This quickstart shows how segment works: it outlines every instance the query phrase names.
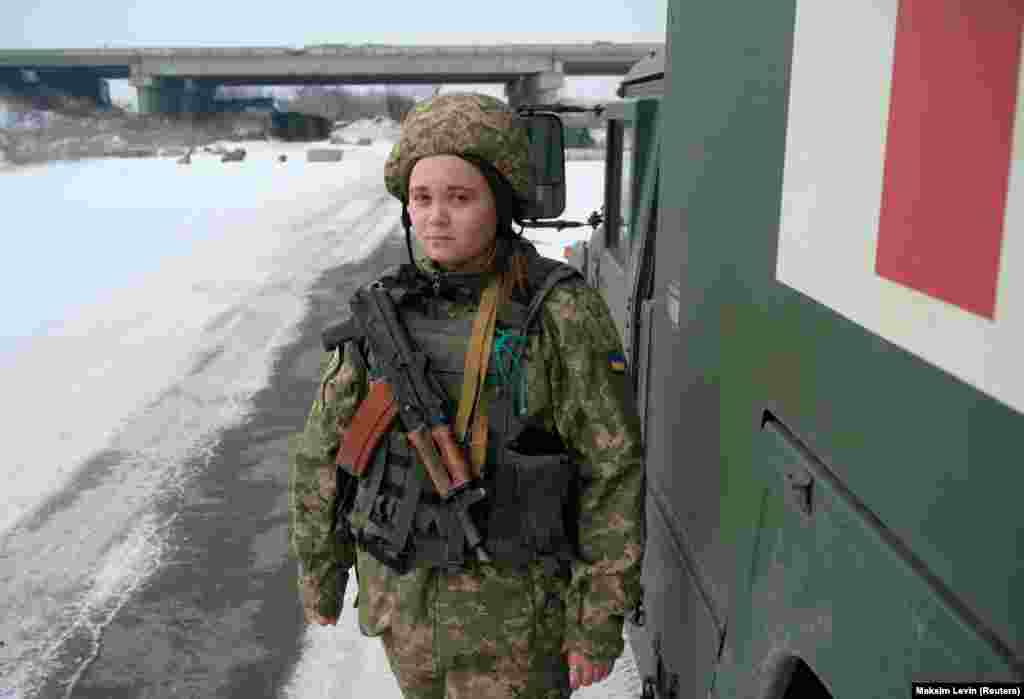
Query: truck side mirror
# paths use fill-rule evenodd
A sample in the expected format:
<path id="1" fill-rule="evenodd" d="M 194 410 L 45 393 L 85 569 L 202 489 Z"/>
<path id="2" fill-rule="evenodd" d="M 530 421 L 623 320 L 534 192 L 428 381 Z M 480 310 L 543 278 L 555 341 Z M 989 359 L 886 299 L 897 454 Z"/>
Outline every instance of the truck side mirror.
<path id="1" fill-rule="evenodd" d="M 531 199 L 527 204 L 524 219 L 553 219 L 558 217 L 564 212 L 566 191 L 565 178 L 565 160 L 563 126 L 560 117 L 551 113 L 532 113 L 519 116 L 525 123 L 529 137 L 529 153 L 531 181 Z"/>

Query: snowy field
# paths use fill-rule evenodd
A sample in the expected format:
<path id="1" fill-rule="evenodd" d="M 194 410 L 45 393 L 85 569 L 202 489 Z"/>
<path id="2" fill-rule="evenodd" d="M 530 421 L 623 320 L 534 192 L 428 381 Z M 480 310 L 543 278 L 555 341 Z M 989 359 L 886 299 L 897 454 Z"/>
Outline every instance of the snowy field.
<path id="1" fill-rule="evenodd" d="M 103 629 L 137 588 L 161 568 L 171 522 L 156 515 L 161 496 L 185 488 L 224 430 L 245 421 L 253 394 L 266 386 L 276 352 L 294 340 L 314 282 L 327 269 L 364 258 L 394 230 L 400 210 L 382 187 L 383 161 L 391 144 L 379 141 L 368 147 L 346 147 L 342 163 L 307 163 L 304 145 L 248 142 L 245 162 L 224 164 L 214 155 L 197 154 L 187 168 L 170 159 L 102 160 L 55 164 L 1 172 L 6 253 L 1 276 L 8 336 L 0 350 L 0 385 L 4 386 L 5 455 L 0 471 L 5 486 L 0 501 L 0 692 L 0 696 L 26 698 L 58 661 L 84 670 L 100 648 Z M 309 628 L 302 640 L 303 654 L 285 693 L 289 698 L 399 697 L 378 642 L 361 639 L 349 612 L 337 628 Z M 569 162 L 567 219 L 582 220 L 601 205 L 603 162 Z M 590 228 L 527 232 L 545 254 L 560 259 L 565 245 L 590 236 Z M 580 697 L 638 696 L 639 682 L 625 657 L 614 679 Z M 108 465 L 83 475 L 82 466 L 98 454 L 112 455 Z M 66 649 L 74 642 L 89 650 L 69 659 Z"/>
<path id="2" fill-rule="evenodd" d="M 191 167 L 178 166 L 173 159 L 115 159 L 36 166 L 0 175 L 7 201 L 15 203 L 3 212 L 9 231 L 24 231 L 12 237 L 0 276 L 0 291 L 6 299 L 20 299 L 5 316 L 5 332 L 21 331 L 17 350 L 0 355 L 0 381 L 7 387 L 8 427 L 26 449 L 13 449 L 13 470 L 6 475 L 0 535 L 43 497 L 61 488 L 74 473 L 75 465 L 104 445 L 135 412 L 181 378 L 181 369 L 240 331 L 225 315 L 258 295 L 268 299 L 281 296 L 280 307 L 266 308 L 281 320 L 279 337 L 265 338 L 270 346 L 281 345 L 304 310 L 301 293 L 324 269 L 366 255 L 381 238 L 356 237 L 337 249 L 321 250 L 324 230 L 341 229 L 372 207 L 389 203 L 382 183 L 370 182 L 362 173 L 379 166 L 388 151 L 385 145 L 349 149 L 342 163 L 305 163 L 304 146 L 260 143 L 244 144 L 250 154 L 245 162 L 225 164 L 212 155 L 196 156 Z M 264 368 L 256 369 L 240 387 L 243 392 L 259 387 Z M 55 401 L 65 419 L 39 419 Z M 23 337 L 45 318 L 45 333 Z M 286 163 L 277 162 L 278 152 L 291 155 Z M 46 445 L 45 456 L 28 445 Z"/>

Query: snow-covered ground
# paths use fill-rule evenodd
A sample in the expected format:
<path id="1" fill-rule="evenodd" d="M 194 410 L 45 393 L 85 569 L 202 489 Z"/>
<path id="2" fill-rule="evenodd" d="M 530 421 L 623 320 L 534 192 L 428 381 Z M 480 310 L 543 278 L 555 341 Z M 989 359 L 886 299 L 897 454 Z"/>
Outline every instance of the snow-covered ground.
<path id="1" fill-rule="evenodd" d="M 400 211 L 383 189 L 382 167 L 391 142 L 376 139 L 371 146 L 345 146 L 341 163 L 309 163 L 304 156 L 310 145 L 257 142 L 239 144 L 249 152 L 243 163 L 222 163 L 218 156 L 197 152 L 188 167 L 172 159 L 98 160 L 36 166 L 0 173 L 6 252 L 0 276 L 8 343 L 0 348 L 0 385 L 4 385 L 4 459 L 0 469 L 0 640 L 0 690 L 28 691 L 77 633 L 100 637 L 104 627 L 139 585 L 161 568 L 170 522 L 156 516 L 160 494 L 185 487 L 191 475 L 187 467 L 211 456 L 221 431 L 246 419 L 252 395 L 267 385 L 276 351 L 293 340 L 308 303 L 307 293 L 322 271 L 365 256 L 393 230 Z M 362 640 L 349 613 L 338 628 L 310 628 L 287 695 L 293 698 L 399 696 L 377 642 Z M 567 219 L 582 220 L 599 207 L 604 167 L 601 162 L 569 162 Z M 560 259 L 565 245 L 590 236 L 590 228 L 527 231 L 545 254 Z M 626 659 L 613 684 L 581 693 L 590 697 L 634 696 L 638 686 Z M 102 452 L 118 457 L 80 490 L 67 490 L 88 459 Z"/>
<path id="2" fill-rule="evenodd" d="M 99 635 L 120 606 L 146 578 L 160 568 L 171 521 L 158 515 L 160 498 L 186 486 L 193 465 L 211 457 L 221 432 L 245 419 L 254 393 L 267 385 L 275 352 L 293 339 L 308 304 L 304 294 L 324 269 L 365 256 L 393 227 L 398 214 L 379 180 L 367 181 L 367 172 L 379 171 L 382 154 L 367 150 L 340 163 L 306 164 L 301 147 L 247 144 L 252 153 L 246 162 L 223 164 L 214 156 L 198 157 L 189 168 L 169 160 L 104 160 L 36 167 L 0 175 L 8 220 L 19 224 L 4 230 L 24 232 L 4 257 L 3 278 L 17 281 L 3 292 L 23 317 L 39 311 L 35 297 L 46 289 L 66 303 L 44 334 L 29 338 L 3 362 L 5 457 L 0 472 L 4 484 L 0 520 L 0 688 L 29 688 L 59 662 L 64 645 Z M 83 465 L 101 453 L 108 466 L 93 464 L 86 482 L 81 480 Z M 273 158 L 280 149 L 293 153 L 285 164 Z M 51 298 L 43 298 L 46 316 L 55 315 Z M 144 275 L 125 275 L 122 269 L 144 269 Z"/>
<path id="3" fill-rule="evenodd" d="M 0 356 L 0 376 L 8 389 L 4 403 L 22 408 L 5 423 L 11 432 L 37 444 L 47 443 L 46 458 L 56 469 L 44 476 L 29 457 L 5 483 L 0 534 L 38 500 L 38 486 L 56 490 L 73 471 L 72 463 L 103 445 L 120 420 L 175 379 L 175 371 L 195 353 L 203 326 L 272 278 L 291 284 L 308 284 L 327 264 L 340 264 L 356 252 L 365 253 L 366 244 L 290 269 L 281 266 L 291 251 L 313 243 L 318 232 L 344 221 L 362 205 L 349 194 L 368 168 L 379 167 L 388 145 L 347 149 L 341 163 L 307 163 L 305 145 L 253 142 L 244 144 L 249 156 L 242 163 L 223 163 L 215 155 L 197 154 L 190 166 L 178 165 L 174 159 L 106 160 L 38 166 L 2 175 L 7 207 L 3 213 L 8 236 L 0 277 L 0 291 L 6 299 L 21 299 L 5 314 L 4 331 L 11 340 L 21 340 L 17 351 Z M 59 425 L 35 417 L 59 394 L 63 412 L 75 415 L 74 425 L 51 435 L 49 429 Z M 42 335 L 26 337 L 40 322 L 49 324 Z M 370 194 L 385 194 L 381 183 L 378 192 L 361 192 L 363 201 L 374 201 Z M 67 373 L 54 370 L 66 356 Z M 97 406 L 94 391 L 102 386 L 102 400 Z M 300 316 L 302 308 L 297 308 L 283 319 Z"/>

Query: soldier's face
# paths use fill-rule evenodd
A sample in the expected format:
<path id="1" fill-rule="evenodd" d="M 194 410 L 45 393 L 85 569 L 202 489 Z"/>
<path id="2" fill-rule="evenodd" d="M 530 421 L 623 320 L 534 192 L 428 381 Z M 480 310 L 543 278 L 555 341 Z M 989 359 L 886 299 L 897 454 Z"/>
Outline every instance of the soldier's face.
<path id="1" fill-rule="evenodd" d="M 495 199 L 486 180 L 476 167 L 461 158 L 451 155 L 439 155 L 420 159 L 411 171 L 408 210 L 416 236 L 428 256 L 449 271 L 474 271 L 488 257 L 496 236 L 497 215 Z"/>

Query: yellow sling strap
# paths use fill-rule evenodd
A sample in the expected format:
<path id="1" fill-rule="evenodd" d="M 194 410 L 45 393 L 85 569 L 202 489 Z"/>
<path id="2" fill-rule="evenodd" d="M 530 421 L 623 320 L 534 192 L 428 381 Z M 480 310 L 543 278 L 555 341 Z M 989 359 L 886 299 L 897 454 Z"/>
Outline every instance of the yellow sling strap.
<path id="1" fill-rule="evenodd" d="M 496 323 L 497 310 L 501 301 L 509 295 L 511 278 L 506 274 L 495 275 L 483 292 L 473 327 L 464 365 L 464 377 L 455 425 L 455 435 L 464 444 L 472 423 L 472 434 L 469 440 L 471 463 L 475 477 L 479 478 L 486 454 L 488 424 L 487 411 L 487 401 L 483 389 L 486 379 Z"/>

